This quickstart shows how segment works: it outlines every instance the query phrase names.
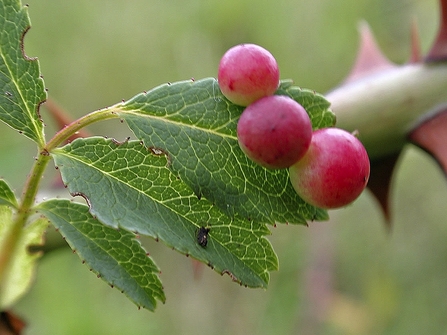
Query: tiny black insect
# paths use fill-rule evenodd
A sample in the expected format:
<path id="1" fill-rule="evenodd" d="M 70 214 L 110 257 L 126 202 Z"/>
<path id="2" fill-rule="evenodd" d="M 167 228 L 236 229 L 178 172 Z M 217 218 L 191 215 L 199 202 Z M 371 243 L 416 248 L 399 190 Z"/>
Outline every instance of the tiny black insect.
<path id="1" fill-rule="evenodd" d="M 197 240 L 198 244 L 202 247 L 206 247 L 208 242 L 208 234 L 210 230 L 209 228 L 205 228 L 203 225 L 202 227 L 200 227 L 197 233 Z"/>

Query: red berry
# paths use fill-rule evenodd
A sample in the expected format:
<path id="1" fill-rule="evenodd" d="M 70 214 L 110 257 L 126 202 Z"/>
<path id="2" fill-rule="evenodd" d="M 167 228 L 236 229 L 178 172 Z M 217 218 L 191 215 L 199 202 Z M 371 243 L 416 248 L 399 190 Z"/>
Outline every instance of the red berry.
<path id="1" fill-rule="evenodd" d="M 223 95 L 229 100 L 237 105 L 246 106 L 259 99 L 266 96 L 273 95 L 277 89 L 279 84 L 279 69 L 276 61 L 269 51 L 257 45 L 251 44 L 242 44 L 230 48 L 223 56 L 220 62 L 218 72 L 218 82 Z"/>
<path id="2" fill-rule="evenodd" d="M 273 95 L 266 97 L 260 99 L 248 106 L 243 112 L 238 122 L 237 129 L 237 133 L 239 144 L 244 153 L 253 161 L 265 167 L 273 169 L 288 168 L 300 159 L 307 151 L 311 142 L 312 132 L 312 126 L 308 115 L 304 108 L 294 100 L 286 96 Z"/>
<path id="3" fill-rule="evenodd" d="M 366 151 L 361 142 L 353 135 L 343 130 L 335 128 L 326 128 L 318 130 L 313 133 L 310 147 L 306 155 L 289 169 L 291 182 L 299 196 L 309 203 L 317 207 L 329 209 L 343 207 L 354 201 L 361 193 L 367 184 L 370 172 L 370 162 Z"/>

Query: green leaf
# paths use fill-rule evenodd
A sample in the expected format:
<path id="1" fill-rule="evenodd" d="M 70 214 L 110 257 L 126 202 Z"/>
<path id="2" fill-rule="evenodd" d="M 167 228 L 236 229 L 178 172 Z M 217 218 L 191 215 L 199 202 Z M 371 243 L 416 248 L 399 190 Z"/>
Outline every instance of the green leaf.
<path id="1" fill-rule="evenodd" d="M 239 147 L 237 140 L 236 127 L 243 108 L 230 103 L 221 93 L 216 80 L 211 77 L 197 81 L 186 81 L 163 85 L 152 90 L 138 95 L 126 102 L 110 107 L 125 120 L 138 139 L 142 140 L 147 147 L 155 147 L 169 154 L 170 169 L 192 188 L 199 197 L 204 196 L 229 215 L 239 214 L 244 217 L 266 223 L 279 223 L 306 224 L 307 220 L 327 220 L 327 212 L 305 203 L 296 193 L 290 183 L 287 170 L 269 170 L 261 167 L 249 160 Z M 301 104 L 308 112 L 314 128 L 332 126 L 335 122 L 335 115 L 328 109 L 329 103 L 319 94 L 293 86 L 291 81 L 284 81 L 276 93 L 290 96 Z"/>
<path id="2" fill-rule="evenodd" d="M 57 149 L 52 153 L 65 183 L 72 194 L 83 195 L 90 205 L 90 212 L 103 223 L 113 227 L 119 227 L 158 239 L 182 253 L 186 254 L 206 263 L 220 273 L 229 275 L 235 281 L 251 287 L 265 287 L 269 280 L 269 271 L 277 269 L 277 258 L 269 242 L 263 236 L 270 233 L 265 225 L 237 217 L 230 218 L 205 199 L 198 199 L 187 185 L 183 182 L 167 168 L 167 158 L 155 150 L 148 150 L 138 141 L 118 143 L 116 141 L 95 137 L 86 139 L 78 139 L 61 149 Z M 197 241 L 197 232 L 202 225 L 210 228 L 207 247 L 201 247 Z"/>
<path id="3" fill-rule="evenodd" d="M 0 119 L 11 127 L 17 130 L 34 141 L 42 147 L 44 145 L 43 124 L 40 118 L 39 111 L 39 106 L 46 98 L 46 92 L 44 86 L 43 80 L 40 76 L 40 71 L 37 59 L 28 58 L 24 53 L 23 40 L 26 31 L 30 28 L 30 24 L 27 6 L 23 7 L 19 1 L 15 0 L 5 0 L 0 2 Z"/>
<path id="4" fill-rule="evenodd" d="M 159 270 L 152 260 L 136 239 L 134 234 L 123 230 L 113 229 L 104 225 L 90 215 L 87 206 L 66 200 L 49 200 L 38 205 L 37 210 L 46 216 L 64 237 L 70 246 L 91 269 L 95 273 L 111 285 L 119 289 L 125 294 L 137 305 L 154 311 L 157 299 L 165 303 L 165 297 L 162 285 L 158 277 Z"/>
<path id="5" fill-rule="evenodd" d="M 13 192 L 5 180 L 1 179 L 0 180 L 0 205 L 7 205 L 16 208 L 18 207 L 17 200 Z"/>
<path id="6" fill-rule="evenodd" d="M 13 255 L 9 264 L 5 275 L 0 284 L 0 311 L 12 306 L 29 288 L 33 281 L 37 258 L 41 257 L 42 252 L 30 252 L 30 247 L 39 246 L 43 245 L 43 237 L 48 224 L 47 220 L 38 219 L 23 228 L 20 232 L 20 236 L 17 245 L 16 250 L 12 251 Z M 13 223 L 12 218 L 12 209 L 6 206 L 0 206 L 0 250 L 4 250 L 6 238 L 11 232 Z"/>

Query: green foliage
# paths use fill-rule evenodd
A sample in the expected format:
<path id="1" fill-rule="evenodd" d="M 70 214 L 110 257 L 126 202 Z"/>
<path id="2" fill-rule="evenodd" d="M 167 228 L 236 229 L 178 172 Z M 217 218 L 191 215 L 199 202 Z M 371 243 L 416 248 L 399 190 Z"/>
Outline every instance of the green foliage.
<path id="1" fill-rule="evenodd" d="M 239 147 L 236 134 L 236 125 L 243 108 L 230 103 L 221 93 L 216 80 L 212 78 L 195 81 L 187 81 L 163 85 L 148 92 L 140 94 L 126 102 L 113 108 L 128 124 L 137 137 L 143 141 L 147 147 L 153 147 L 166 152 L 169 158 L 169 168 L 190 186 L 198 197 L 204 196 L 230 216 L 235 214 L 264 223 L 298 223 L 305 224 L 307 220 L 321 220 L 327 218 L 327 213 L 305 203 L 297 196 L 290 183 L 287 170 L 267 170 L 249 160 Z M 302 90 L 287 81 L 282 83 L 278 93 L 290 96 L 308 109 L 314 128 L 332 126 L 335 122 L 335 117 L 328 109 L 329 103 L 320 95 L 308 90 Z"/>
<path id="2" fill-rule="evenodd" d="M 18 242 L 14 249 L 10 250 L 11 258 L 8 264 L 8 270 L 5 276 L 0 280 L 0 310 L 11 307 L 29 288 L 32 283 L 33 275 L 35 268 L 36 262 L 41 255 L 41 252 L 31 252 L 29 248 L 35 246 L 39 246 L 43 244 L 43 235 L 48 225 L 48 221 L 39 218 L 20 230 L 17 237 Z M 13 213 L 9 207 L 5 206 L 0 206 L 0 250 L 4 251 L 8 246 L 8 235 L 14 234 Z"/>
<path id="3" fill-rule="evenodd" d="M 208 334 L 294 334 L 309 331 L 306 327 L 319 306 L 313 296 L 316 275 L 319 283 L 323 283 L 328 270 L 335 293 L 326 314 L 320 316 L 315 334 L 441 334 L 447 329 L 446 306 L 446 215 L 444 178 L 435 164 L 427 166 L 428 161 L 422 152 L 413 149 L 407 151 L 394 181 L 396 188 L 393 194 L 393 233 L 383 234 L 383 219 L 369 193 L 365 193 L 354 206 L 332 213 L 330 224 L 312 225 L 308 230 L 301 227 L 277 227 L 270 238 L 281 260 L 281 271 L 274 274 L 268 290 L 245 290 L 206 269 L 201 280 L 191 280 L 191 265 L 187 258 L 174 255 L 160 243 L 149 242 L 150 250 L 163 270 L 163 283 L 172 299 L 155 314 L 136 311 L 123 295 L 115 292 L 89 272 L 68 250 L 58 250 L 47 255 L 39 267 L 39 277 L 34 290 L 14 309 L 27 320 L 29 334 L 180 334 L 195 334 L 199 331 Z M 427 50 L 432 41 L 438 21 L 437 2 L 424 0 L 362 1 L 292 1 L 159 1 L 115 2 L 83 0 L 76 2 L 54 1 L 32 1 L 30 10 L 33 20 L 33 30 L 25 39 L 27 53 L 39 56 L 49 93 L 68 110 L 78 115 L 169 80 L 174 81 L 194 76 L 198 78 L 215 74 L 215 65 L 225 49 L 239 42 L 254 41 L 270 48 L 280 61 L 282 73 L 297 80 L 298 84 L 324 91 L 331 89 L 345 77 L 354 59 L 358 43 L 356 25 L 361 17 L 369 22 L 386 54 L 399 63 L 408 61 L 410 23 L 415 17 L 420 24 L 422 50 Z M 23 148 L 18 145 L 26 140 L 2 133 L 3 152 L 16 148 L 17 154 L 12 160 L 2 155 L 0 173 L 15 189 L 23 180 L 11 181 L 14 169 L 26 175 Z M 128 136 L 124 129 L 111 121 L 93 129 L 118 138 Z M 390 277 L 396 289 L 390 296 Z M 325 268 L 332 259 L 335 268 Z M 19 166 L 10 163 L 16 159 L 21 162 Z"/>
<path id="4" fill-rule="evenodd" d="M 90 215 L 87 206 L 65 200 L 50 200 L 40 204 L 36 209 L 46 216 L 64 237 L 71 247 L 96 274 L 113 286 L 121 290 L 137 305 L 151 310 L 155 309 L 156 304 L 155 297 L 164 303 L 165 298 L 161 283 L 157 275 L 159 271 L 157 267 L 141 246 L 132 233 L 122 230 L 112 229 L 102 224 Z"/>
<path id="5" fill-rule="evenodd" d="M 91 213 L 101 222 L 111 227 L 121 228 L 160 240 L 182 253 L 189 255 L 207 264 L 219 273 L 229 275 L 232 280 L 249 287 L 266 287 L 269 281 L 269 272 L 278 268 L 278 261 L 270 243 L 263 237 L 270 233 L 264 223 L 286 222 L 304 224 L 308 220 L 320 220 L 328 218 L 326 212 L 304 203 L 296 194 L 289 182 L 287 170 L 277 171 L 267 170 L 249 161 L 239 148 L 236 136 L 236 125 L 242 109 L 226 100 L 221 93 L 214 78 L 195 81 L 187 81 L 163 85 L 152 90 L 136 96 L 128 101 L 106 109 L 124 119 L 142 141 L 128 141 L 123 143 L 96 137 L 77 140 L 62 148 L 53 150 L 52 155 L 65 183 L 72 194 L 83 196 L 89 204 Z M 308 109 L 314 128 L 333 125 L 335 116 L 328 110 L 329 104 L 323 97 L 310 91 L 297 88 L 289 81 L 282 83 L 278 93 L 290 95 Z M 204 247 L 197 242 L 197 233 L 202 225 L 210 229 L 208 245 Z"/>
<path id="6" fill-rule="evenodd" d="M 262 236 L 270 233 L 266 227 L 244 219 L 227 217 L 207 200 L 197 198 L 191 189 L 166 168 L 167 160 L 164 155 L 156 155 L 136 141 L 121 143 L 96 137 L 87 139 L 79 139 L 61 149 L 55 150 L 54 159 L 70 192 L 74 194 L 82 194 L 89 202 L 92 214 L 102 222 L 112 227 L 119 227 L 158 239 L 179 251 L 207 263 L 219 273 L 231 273 L 232 278 L 244 285 L 254 287 L 267 286 L 269 276 L 268 272 L 277 268 L 277 260 L 269 242 Z M 202 225 L 210 227 L 208 246 L 204 248 L 197 243 L 197 231 Z"/>
<path id="7" fill-rule="evenodd" d="M 39 106 L 46 98 L 46 93 L 44 87 L 43 81 L 40 75 L 39 65 L 36 59 L 31 59 L 24 55 L 23 42 L 24 33 L 29 29 L 30 25 L 27 8 L 21 6 L 20 1 L 9 0 L 0 2 L 0 115 L 0 119 L 29 138 L 36 142 L 40 146 L 44 145 L 43 125 L 38 112 Z"/>
<path id="8" fill-rule="evenodd" d="M 165 298 L 158 275 L 159 270 L 135 238 L 135 233 L 149 236 L 166 244 L 176 250 L 204 262 L 220 274 L 226 274 L 235 282 L 250 287 L 267 287 L 271 271 L 278 269 L 277 257 L 266 237 L 270 232 L 266 225 L 278 223 L 306 224 L 308 220 L 327 220 L 327 212 L 309 205 L 299 198 L 290 184 L 287 170 L 268 170 L 254 164 L 241 151 L 237 142 L 236 127 L 242 108 L 227 101 L 223 96 L 215 79 L 209 78 L 197 81 L 184 81 L 163 85 L 114 106 L 88 114 L 58 132 L 49 142 L 45 142 L 42 122 L 38 110 L 46 95 L 37 60 L 28 58 L 23 54 L 22 39 L 29 26 L 28 11 L 13 0 L 0 3 L 0 119 L 37 143 L 39 153 L 29 174 L 19 204 L 5 180 L 0 180 L 0 203 L 3 215 L 0 248 L 0 281 L 3 306 L 10 305 L 28 288 L 38 254 L 29 254 L 27 246 L 40 244 L 48 219 L 66 239 L 69 244 L 97 275 L 122 291 L 137 305 L 153 311 L 157 299 L 164 302 Z M 289 81 L 283 81 L 277 93 L 287 95 L 299 102 L 307 109 L 315 129 L 334 125 L 335 118 L 324 98 L 312 91 L 298 88 Z M 121 143 L 100 137 L 79 139 L 63 147 L 62 143 L 82 128 L 94 122 L 119 117 L 124 119 L 139 140 Z M 42 176 L 51 158 L 53 158 L 70 193 L 84 197 L 89 206 L 73 203 L 66 200 L 49 200 L 38 205 L 34 203 Z M 197 234 L 201 226 L 209 229 L 207 246 L 199 244 Z M 47 218 L 34 220 L 32 215 L 36 209 Z"/>
<path id="9" fill-rule="evenodd" d="M 6 205 L 14 207 L 18 206 L 16 197 L 15 196 L 13 192 L 8 185 L 5 180 L 1 179 L 0 180 L 0 205 Z"/>

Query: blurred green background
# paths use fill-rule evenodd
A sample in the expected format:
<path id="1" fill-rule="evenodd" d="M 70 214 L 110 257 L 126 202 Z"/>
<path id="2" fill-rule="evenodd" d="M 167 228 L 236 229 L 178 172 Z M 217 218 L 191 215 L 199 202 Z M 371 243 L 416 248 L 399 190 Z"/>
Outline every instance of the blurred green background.
<path id="1" fill-rule="evenodd" d="M 318 334 L 447 334 L 447 181 L 437 165 L 423 152 L 409 146 L 402 156 L 393 179 L 392 200 L 393 228 L 391 234 L 385 230 L 383 217 L 375 200 L 367 191 L 350 207 L 332 212 L 330 222 L 314 223 L 307 228 L 300 226 L 279 226 L 272 229 L 271 241 L 279 256 L 280 270 L 272 274 L 268 290 L 242 288 L 204 266 L 199 273 L 193 271 L 191 260 L 153 241 L 143 241 L 161 269 L 168 302 L 159 305 L 155 313 L 137 309 L 124 295 L 97 279 L 67 246 L 50 252 L 41 259 L 33 289 L 14 309 L 28 322 L 27 334 Z M 112 104 L 163 83 L 186 79 L 216 76 L 219 59 L 228 48 L 242 42 L 257 43 L 269 49 L 278 60 L 282 78 L 293 78 L 297 85 L 324 93 L 338 84 L 347 74 L 354 60 L 358 42 L 357 27 L 360 20 L 366 20 L 371 26 L 383 50 L 394 62 L 403 63 L 409 59 L 410 24 L 415 18 L 419 24 L 423 50 L 427 50 L 433 40 L 438 22 L 437 1 L 433 0 L 165 0 L 65 1 L 29 0 L 32 27 L 25 39 L 25 51 L 30 56 L 38 56 L 49 96 L 75 117 Z M 19 193 L 35 154 L 35 146 L 4 125 L 0 125 L 0 176 L 8 180 Z M 119 121 L 93 125 L 89 130 L 94 134 L 112 136 L 121 140 L 131 134 Z M 54 124 L 42 108 L 48 139 L 54 132 Z M 54 171 L 49 171 L 44 185 L 52 184 Z"/>

